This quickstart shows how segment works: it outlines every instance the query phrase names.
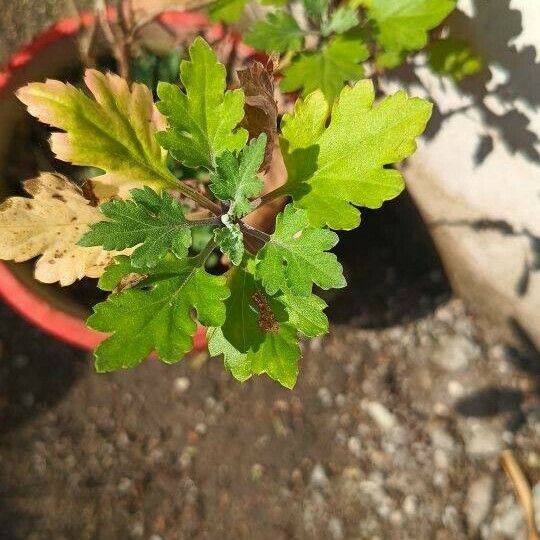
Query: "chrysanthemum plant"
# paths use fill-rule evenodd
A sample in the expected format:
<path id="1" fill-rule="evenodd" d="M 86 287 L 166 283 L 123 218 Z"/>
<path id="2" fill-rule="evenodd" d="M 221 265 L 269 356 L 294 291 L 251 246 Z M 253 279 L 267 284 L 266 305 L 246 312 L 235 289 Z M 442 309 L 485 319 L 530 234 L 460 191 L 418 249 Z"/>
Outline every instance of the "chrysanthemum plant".
<path id="1" fill-rule="evenodd" d="M 430 103 L 400 91 L 375 103 L 374 86 L 368 79 L 344 86 L 332 105 L 319 88 L 298 101 L 279 119 L 273 96 L 272 73 L 256 62 L 239 73 L 235 89 L 226 89 L 226 71 L 209 45 L 199 36 L 189 49 L 189 58 L 181 62 L 179 84 L 159 83 L 156 105 L 146 85 L 128 83 L 117 75 L 88 70 L 84 80 L 89 92 L 55 80 L 28 84 L 16 93 L 32 115 L 56 129 L 49 140 L 56 158 L 76 165 L 96 168 L 103 172 L 79 187 L 60 174 L 46 173 L 23 184 L 30 197 L 11 197 L 0 206 L 0 258 L 21 261 L 37 257 L 35 278 L 46 283 L 58 282 L 65 286 L 84 277 L 99 277 L 98 286 L 111 294 L 95 307 L 87 326 L 110 335 L 95 349 L 96 369 L 101 372 L 135 367 L 153 352 L 165 363 L 175 363 L 191 350 L 198 323 L 206 327 L 209 353 L 223 356 L 226 369 L 240 382 L 263 372 L 290 389 L 297 380 L 301 350 L 298 337 L 312 338 L 327 333 L 326 305 L 316 292 L 346 286 L 341 264 L 330 251 L 338 241 L 336 230 L 352 230 L 360 225 L 360 207 L 378 208 L 405 188 L 401 172 L 392 166 L 411 155 L 416 149 L 415 139 L 424 131 L 431 112 Z M 197 228 L 213 226 L 213 235 L 203 250 L 193 251 L 192 241 Z M 199 183 L 177 179 L 170 162 L 174 160 L 206 180 Z M 209 272 L 205 263 L 217 249 L 223 254 L 223 273 Z M 267 180 L 284 170 L 279 185 Z"/>

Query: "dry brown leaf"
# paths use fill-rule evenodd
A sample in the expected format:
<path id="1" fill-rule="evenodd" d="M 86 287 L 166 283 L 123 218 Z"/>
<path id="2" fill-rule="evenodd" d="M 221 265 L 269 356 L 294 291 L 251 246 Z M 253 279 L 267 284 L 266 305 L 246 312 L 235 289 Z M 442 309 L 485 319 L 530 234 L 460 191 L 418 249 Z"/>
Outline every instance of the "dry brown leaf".
<path id="1" fill-rule="evenodd" d="M 0 259 L 21 262 L 40 256 L 35 268 L 35 279 L 45 283 L 59 282 L 63 286 L 70 285 L 75 281 L 84 277 L 99 277 L 105 268 L 118 253 L 106 251 L 99 247 L 88 248 L 77 246 L 76 243 L 92 224 L 102 220 L 104 215 L 83 196 L 81 190 L 62 175 L 53 173 L 42 173 L 39 177 L 24 182 L 24 190 L 34 198 L 12 197 L 0 205 Z"/>
<path id="2" fill-rule="evenodd" d="M 258 137 L 261 133 L 266 133 L 267 141 L 264 160 L 261 166 L 261 171 L 267 171 L 270 167 L 274 149 L 277 139 L 277 123 L 278 111 L 276 102 L 274 98 L 273 67 L 273 63 L 271 59 L 265 68 L 260 62 L 255 62 L 244 69 L 237 71 L 238 78 L 245 95 L 245 116 L 241 124 L 249 133 L 250 139 Z"/>

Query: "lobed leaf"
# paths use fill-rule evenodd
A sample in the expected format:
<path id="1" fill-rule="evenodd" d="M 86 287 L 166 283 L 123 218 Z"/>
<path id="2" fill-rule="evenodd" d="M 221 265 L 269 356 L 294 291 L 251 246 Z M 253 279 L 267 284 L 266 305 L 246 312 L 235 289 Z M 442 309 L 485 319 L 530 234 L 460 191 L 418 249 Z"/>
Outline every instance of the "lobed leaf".
<path id="1" fill-rule="evenodd" d="M 210 326 L 220 326 L 225 320 L 225 299 L 229 296 L 224 277 L 210 275 L 201 266 L 201 259 L 197 258 L 164 261 L 143 280 L 132 287 L 111 295 L 107 300 L 94 307 L 94 313 L 86 323 L 95 330 L 112 333 L 95 351 L 97 371 L 102 372 L 137 366 L 153 349 L 165 363 L 175 363 L 193 347 L 192 339 L 197 327 L 193 313 L 202 324 Z"/>
<path id="2" fill-rule="evenodd" d="M 220 156 L 216 158 L 216 170 L 211 175 L 210 189 L 217 198 L 230 204 L 229 214 L 238 218 L 242 217 L 251 211 L 250 198 L 260 194 L 263 187 L 263 181 L 256 175 L 261 165 L 264 157 L 266 145 L 266 136 L 263 132 L 258 138 L 253 140 L 246 146 L 241 151 L 237 156 L 227 150 Z"/>
<path id="3" fill-rule="evenodd" d="M 245 145 L 247 138 L 246 129 L 236 127 L 244 116 L 244 95 L 241 89 L 226 92 L 226 69 L 218 61 L 215 53 L 204 39 L 198 37 L 189 49 L 190 61 L 183 60 L 180 67 L 180 77 L 185 89 L 185 94 L 178 86 L 167 83 L 160 83 L 156 91 L 160 100 L 156 106 L 168 118 L 169 126 L 167 130 L 159 132 L 156 136 L 159 143 L 170 152 L 173 157 L 188 167 L 195 168 L 199 167 L 214 168 L 217 157 L 225 151 L 239 150 Z"/>
<path id="4" fill-rule="evenodd" d="M 227 223 L 228 224 L 224 227 L 214 229 L 214 239 L 222 251 L 229 259 L 233 265 L 238 266 L 241 262 L 244 255 L 244 243 L 243 234 L 238 224 Z"/>
<path id="5" fill-rule="evenodd" d="M 186 219 L 181 204 L 164 191 L 159 194 L 148 187 L 130 190 L 132 200 L 115 200 L 100 205 L 100 211 L 111 221 L 102 221 L 92 225 L 90 229 L 77 243 L 82 246 L 102 246 L 108 250 L 121 250 L 137 246 L 131 257 L 133 266 L 137 268 L 149 268 L 155 266 L 165 255 L 168 251 L 172 251 L 178 258 L 186 257 L 192 242 L 190 224 Z"/>
<path id="6" fill-rule="evenodd" d="M 269 13 L 266 19 L 255 23 L 249 32 L 245 36 L 245 43 L 259 50 L 263 50 L 270 53 L 275 52 L 282 52 L 297 50 L 301 48 L 304 40 L 304 35 L 293 16 L 284 11 L 278 11 L 273 13 Z"/>
<path id="7" fill-rule="evenodd" d="M 321 32 L 325 37 L 334 33 L 341 34 L 350 30 L 359 24 L 357 10 L 351 7 L 343 6 L 336 9 L 332 14 L 328 20 L 321 25 Z"/>
<path id="8" fill-rule="evenodd" d="M 80 189 L 61 175 L 53 173 L 42 173 L 39 177 L 24 182 L 24 189 L 32 198 L 12 197 L 0 204 L 0 259 L 21 262 L 40 256 L 36 263 L 35 272 L 36 279 L 45 283 L 59 282 L 61 286 L 66 286 L 83 277 L 99 277 L 116 254 L 97 247 L 89 249 L 77 246 L 77 241 L 94 224 L 102 219 L 102 215 L 83 195 Z"/>
<path id="9" fill-rule="evenodd" d="M 176 180 L 169 171 L 165 163 L 165 155 L 155 139 L 155 133 L 163 124 L 163 119 L 154 106 L 151 92 L 145 85 L 134 83 L 130 88 L 125 80 L 115 74 L 105 74 L 90 69 L 85 72 L 84 80 L 94 99 L 81 90 L 59 81 L 48 80 L 44 83 L 31 83 L 17 91 L 17 97 L 27 106 L 30 113 L 41 121 L 63 131 L 51 135 L 51 147 L 57 158 L 78 165 L 95 167 L 105 172 L 97 178 L 101 183 L 123 189 L 143 184 L 158 189 L 176 184 Z"/>
<path id="10" fill-rule="evenodd" d="M 314 337 L 323 335 L 328 332 L 329 324 L 328 319 L 324 313 L 327 306 L 326 302 L 319 297 L 313 294 L 306 297 L 302 297 L 294 295 L 287 291 L 280 294 L 276 299 L 283 304 L 288 315 L 288 322 L 306 337 Z"/>
<path id="11" fill-rule="evenodd" d="M 333 108 L 329 125 L 325 129 L 325 100 L 320 92 L 311 93 L 305 101 L 300 100 L 296 103 L 294 113 L 284 115 L 282 122 L 282 150 L 289 175 L 284 191 L 292 196 L 296 207 L 305 209 L 311 225 L 317 228 L 326 225 L 334 229 L 352 229 L 359 225 L 360 214 L 355 206 L 365 206 L 369 208 L 379 208 L 383 202 L 397 196 L 404 188 L 403 178 L 398 170 L 385 167 L 411 155 L 416 149 L 415 138 L 422 133 L 431 114 L 431 104 L 421 98 L 410 98 L 403 90 L 387 97 L 374 107 L 374 89 L 371 80 L 362 80 L 353 87 L 345 87 Z"/>
<path id="12" fill-rule="evenodd" d="M 439 25 L 455 7 L 457 0 L 371 0 L 368 9 L 368 16 L 375 22 L 377 29 L 376 38 L 380 45 L 389 51 L 412 50 L 420 49 L 426 46 L 428 37 L 428 31 Z"/>
<path id="13" fill-rule="evenodd" d="M 254 277 L 252 260 L 248 260 L 247 265 L 228 271 L 227 282 L 232 294 L 226 301 L 226 315 L 225 322 L 221 328 L 208 328 L 208 346 L 210 354 L 214 356 L 223 354 L 225 366 L 237 380 L 244 381 L 256 374 L 265 374 L 288 388 L 294 387 L 298 374 L 298 364 L 301 354 L 293 319 L 289 320 L 288 307 L 278 298 L 273 298 L 265 293 L 263 287 Z M 322 304 L 311 303 L 306 309 L 323 310 Z M 305 313 L 306 319 L 315 320 L 319 317 L 315 312 Z M 308 324 L 300 324 L 305 329 Z"/>
<path id="14" fill-rule="evenodd" d="M 358 63 L 369 58 L 369 51 L 365 43 L 357 35 L 341 35 L 335 37 L 318 51 L 302 53 L 287 67 L 283 71 L 283 78 L 281 82 L 281 89 L 285 92 L 290 92 L 302 89 L 302 94 L 305 96 L 316 90 L 320 89 L 330 103 L 338 96 L 345 82 L 359 80 L 364 74 L 363 66 Z"/>
<path id="15" fill-rule="evenodd" d="M 290 204 L 276 218 L 275 230 L 270 239 L 260 251 L 257 256 L 256 276 L 260 279 L 268 293 L 272 295 L 280 291 L 289 291 L 298 296 L 308 297 L 311 293 L 313 282 L 322 289 L 341 288 L 347 285 L 343 276 L 342 267 L 337 260 L 336 255 L 326 252 L 337 244 L 338 238 L 335 233 L 326 229 L 316 229 L 310 226 L 307 214 L 304 210 L 296 209 Z"/>

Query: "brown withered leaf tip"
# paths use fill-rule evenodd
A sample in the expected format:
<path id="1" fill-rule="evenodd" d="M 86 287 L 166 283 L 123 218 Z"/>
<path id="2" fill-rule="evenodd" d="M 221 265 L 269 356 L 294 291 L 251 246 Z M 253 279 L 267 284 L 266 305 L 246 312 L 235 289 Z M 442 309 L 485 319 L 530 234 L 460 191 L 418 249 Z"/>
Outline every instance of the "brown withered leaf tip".
<path id="1" fill-rule="evenodd" d="M 100 202 L 99 198 L 96 196 L 92 182 L 87 179 L 80 187 L 83 195 L 89 202 L 91 206 L 95 207 L 99 206 Z"/>
<path id="2" fill-rule="evenodd" d="M 277 126 L 278 110 L 274 95 L 273 73 L 275 62 L 271 57 L 265 66 L 259 62 L 254 62 L 246 68 L 237 71 L 240 85 L 245 94 L 245 116 L 241 124 L 248 132 L 250 138 L 256 138 L 262 133 L 266 134 L 267 140 L 264 159 L 259 171 L 264 172 L 268 170 L 271 163 L 273 151 L 277 138 Z"/>

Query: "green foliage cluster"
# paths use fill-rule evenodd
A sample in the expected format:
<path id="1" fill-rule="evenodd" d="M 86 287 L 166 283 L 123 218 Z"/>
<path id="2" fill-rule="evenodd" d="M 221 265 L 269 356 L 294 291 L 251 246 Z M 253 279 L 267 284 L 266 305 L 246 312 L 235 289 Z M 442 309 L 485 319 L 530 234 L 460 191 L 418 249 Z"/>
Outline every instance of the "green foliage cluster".
<path id="1" fill-rule="evenodd" d="M 292 10 L 289 3 L 278 0 L 265 0 L 263 4 L 274 6 L 275 11 L 269 13 L 264 20 L 255 23 L 245 37 L 246 43 L 259 50 L 283 55 L 280 67 L 282 75 L 281 87 L 284 92 L 301 91 L 304 97 L 316 89 L 321 89 L 328 101 L 332 102 L 339 94 L 344 83 L 359 80 L 364 77 L 366 71 L 376 72 L 397 67 L 405 61 L 407 56 L 428 46 L 431 31 L 440 25 L 455 8 L 455 0 L 352 0 L 335 4 L 329 0 L 302 0 L 303 11 Z M 431 65 L 436 72 L 459 80 L 480 70 L 483 65 L 465 43 L 451 40 L 435 41 Z M 223 3 L 223 13 L 228 13 L 227 22 L 235 20 L 233 12 L 226 10 Z"/>
<path id="2" fill-rule="evenodd" d="M 292 112 L 283 116 L 274 138 L 262 129 L 256 136 L 247 116 L 244 88 L 227 89 L 225 69 L 207 42 L 197 37 L 180 66 L 180 84 L 162 82 L 157 85 L 158 101 L 154 110 L 149 90 L 138 84 L 129 87 L 118 77 L 90 73 L 86 81 L 96 100 L 58 81 L 32 84 L 18 95 L 41 120 L 65 130 L 55 142 L 58 157 L 89 166 L 97 164 L 105 173 L 93 180 L 95 189 L 116 189 L 99 207 L 101 221 L 89 223 L 77 245 L 91 249 L 102 248 L 118 255 L 101 276 L 98 286 L 111 293 L 107 300 L 97 305 L 87 323 L 91 328 L 111 334 L 96 350 L 96 369 L 101 372 L 136 366 L 153 351 L 166 363 L 176 362 L 191 349 L 198 322 L 206 327 L 210 354 L 223 355 L 226 368 L 240 381 L 264 373 L 290 389 L 296 383 L 301 353 L 298 336 L 317 337 L 329 331 L 324 302 L 316 292 L 346 286 L 341 264 L 330 251 L 339 240 L 335 230 L 349 230 L 360 225 L 360 207 L 377 208 L 403 191 L 404 185 L 400 171 L 389 166 L 412 154 L 431 114 L 431 104 L 400 91 L 376 104 L 373 83 L 364 79 L 342 89 L 332 108 L 331 101 L 341 82 L 329 94 L 327 85 L 298 100 Z M 358 20 L 350 7 L 330 12 L 327 3 L 311 1 L 305 5 L 313 21 L 320 21 L 320 31 L 331 37 L 326 54 L 348 58 L 347 47 L 365 47 L 345 32 Z M 268 161 L 267 145 L 279 144 L 287 172 L 285 184 L 269 192 L 265 189 L 264 172 L 273 166 Z M 207 190 L 199 190 L 176 178 L 165 165 L 170 158 L 194 172 L 204 171 L 209 180 Z M 272 231 L 259 229 L 249 220 L 253 213 L 275 201 L 283 201 Z M 224 275 L 211 275 L 205 266 L 218 249 L 230 261 Z M 338 62 L 342 69 L 340 80 L 359 78 L 362 74 Z M 205 245 L 192 255 L 194 245 L 209 228 L 213 231 Z M 191 199 L 204 216 L 186 212 L 184 200 Z M 269 25 L 265 23 L 253 35 L 268 34 Z M 83 137 L 87 126 L 92 126 L 92 139 Z"/>

